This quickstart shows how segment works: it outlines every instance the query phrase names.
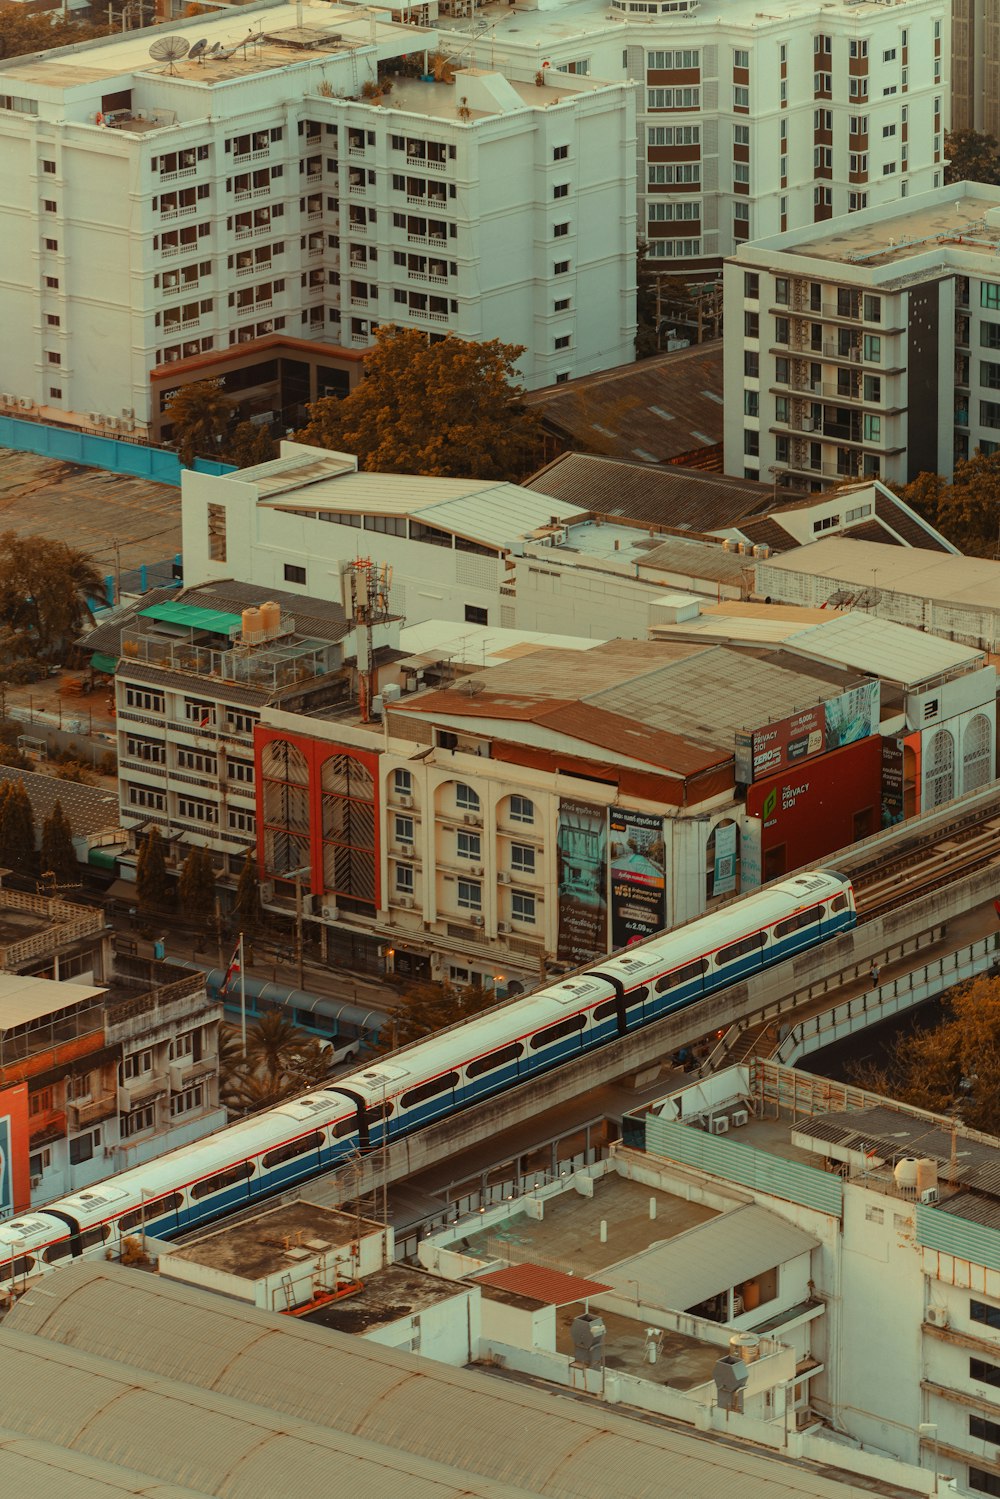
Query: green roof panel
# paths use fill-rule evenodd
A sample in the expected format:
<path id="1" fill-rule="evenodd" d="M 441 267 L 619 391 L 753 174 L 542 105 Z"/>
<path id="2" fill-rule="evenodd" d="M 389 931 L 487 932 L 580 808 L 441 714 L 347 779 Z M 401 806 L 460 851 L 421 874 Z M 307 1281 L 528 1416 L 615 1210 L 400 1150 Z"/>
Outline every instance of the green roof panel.
<path id="1" fill-rule="evenodd" d="M 186 628 L 206 630 L 227 635 L 241 628 L 243 618 L 240 614 L 202 608 L 175 600 L 155 604 L 139 611 L 141 616 Z"/>
<path id="2" fill-rule="evenodd" d="M 114 674 L 117 666 L 117 657 L 99 652 L 94 652 L 91 657 L 91 666 L 98 671 L 107 674 Z"/>

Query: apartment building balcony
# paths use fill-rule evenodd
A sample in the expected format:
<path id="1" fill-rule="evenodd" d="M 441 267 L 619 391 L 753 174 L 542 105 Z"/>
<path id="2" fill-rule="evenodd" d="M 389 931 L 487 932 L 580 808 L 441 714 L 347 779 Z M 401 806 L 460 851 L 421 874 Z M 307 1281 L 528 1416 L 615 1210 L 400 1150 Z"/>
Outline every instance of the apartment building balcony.
<path id="1" fill-rule="evenodd" d="M 368 347 L 370 341 L 370 335 L 362 333 L 351 333 L 351 342 L 356 345 Z"/>
<path id="2" fill-rule="evenodd" d="M 826 362 L 845 365 L 855 368 L 863 367 L 867 372 L 885 378 L 905 373 L 906 366 L 898 364 L 889 364 L 871 359 L 865 359 L 862 347 L 843 347 L 833 342 L 824 342 L 818 345 L 787 343 L 771 343 L 767 349 L 771 356 L 815 363 Z"/>
<path id="3" fill-rule="evenodd" d="M 119 1085 L 117 1091 L 117 1112 L 126 1113 L 144 1103 L 165 1095 L 169 1090 L 169 1076 L 165 1073 L 147 1073 L 140 1077 Z"/>
<path id="4" fill-rule="evenodd" d="M 407 274 L 409 280 L 435 285 L 448 285 L 448 275 L 437 275 L 422 271 L 408 270 Z"/>
<path id="5" fill-rule="evenodd" d="M 435 171 L 442 172 L 447 169 L 447 162 L 443 161 L 438 161 L 427 158 L 420 157 L 406 156 L 406 166 L 419 170 L 429 169 Z"/>
<path id="6" fill-rule="evenodd" d="M 67 1119 L 68 1129 L 72 1132 L 78 1132 L 113 1117 L 118 1111 L 118 1090 L 103 1091 L 100 1095 L 67 1103 Z"/>
<path id="7" fill-rule="evenodd" d="M 194 177 L 197 172 L 197 165 L 190 165 L 172 172 L 160 173 L 158 180 L 161 186 L 175 181 L 181 179 Z"/>
<path id="8" fill-rule="evenodd" d="M 168 1064 L 168 1074 L 172 1092 L 179 1092 L 199 1081 L 214 1075 L 218 1072 L 218 1057 L 214 1055 L 196 1061 L 189 1057 L 179 1059 Z"/>
<path id="9" fill-rule="evenodd" d="M 270 153 L 268 148 L 265 148 L 256 150 L 234 154 L 232 163 L 236 164 L 267 159 Z"/>
<path id="10" fill-rule="evenodd" d="M 367 235 L 369 228 L 367 221 L 351 219 L 348 224 L 348 231 L 350 235 Z"/>
<path id="11" fill-rule="evenodd" d="M 407 242 L 411 244 L 439 249 L 447 244 L 447 239 L 444 235 L 438 236 L 429 236 L 407 233 Z"/>
<path id="12" fill-rule="evenodd" d="M 798 381 L 790 380 L 784 383 L 776 381 L 769 387 L 769 394 L 789 397 L 793 400 L 806 401 L 827 401 L 847 408 L 867 411 L 885 416 L 899 414 L 905 410 L 905 406 L 885 404 L 876 400 L 866 399 L 860 389 L 852 392 L 847 392 L 837 385 L 826 382 Z"/>
<path id="13" fill-rule="evenodd" d="M 444 312 L 431 311 L 412 307 L 407 309 L 407 315 L 430 321 L 436 321 L 442 323 L 448 322 L 449 318 L 449 314 Z"/>
<path id="14" fill-rule="evenodd" d="M 794 306 L 790 304 L 772 303 L 767 310 L 774 316 L 821 323 L 832 322 L 841 325 L 847 323 L 862 330 L 889 336 L 905 332 L 905 325 L 886 323 L 878 319 L 866 318 L 861 307 L 846 310 L 833 303 L 824 302 L 818 306 Z"/>
<path id="15" fill-rule="evenodd" d="M 180 217 L 191 216 L 197 213 L 198 209 L 198 204 L 182 207 L 175 209 L 160 210 L 160 221 L 163 222 L 171 221 Z"/>

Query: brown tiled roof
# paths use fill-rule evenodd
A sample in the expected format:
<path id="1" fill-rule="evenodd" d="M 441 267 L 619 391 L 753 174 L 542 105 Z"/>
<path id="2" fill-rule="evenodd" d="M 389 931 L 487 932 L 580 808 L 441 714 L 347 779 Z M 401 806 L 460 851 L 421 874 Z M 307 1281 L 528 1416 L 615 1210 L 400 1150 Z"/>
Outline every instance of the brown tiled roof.
<path id="1" fill-rule="evenodd" d="M 530 393 L 525 398 L 549 430 L 576 450 L 647 463 L 663 463 L 683 454 L 695 454 L 721 445 L 723 438 L 723 342 L 716 342 L 653 357 Z"/>
<path id="2" fill-rule="evenodd" d="M 891 534 L 878 519 L 871 518 L 845 529 L 842 534 L 855 540 L 869 541 L 887 545 L 900 546 L 906 545 L 899 536 Z"/>
<path id="3" fill-rule="evenodd" d="M 776 553 L 790 550 L 800 545 L 793 536 L 773 516 L 763 516 L 739 521 L 738 529 L 745 538 L 753 544 L 769 546 Z"/>
<path id="4" fill-rule="evenodd" d="M 933 529 L 925 528 L 915 516 L 893 496 L 878 494 L 876 498 L 875 514 L 878 519 L 884 521 L 887 526 L 900 537 L 905 545 L 914 548 L 936 550 L 943 552 L 949 550 L 942 545 Z M 872 536 L 864 539 L 879 539 Z"/>
<path id="5" fill-rule="evenodd" d="M 478 1283 L 499 1288 L 539 1302 L 559 1306 L 567 1305 L 607 1292 L 611 1287 L 596 1281 L 528 1262 L 485 1274 L 477 1278 Z"/>
<path id="6" fill-rule="evenodd" d="M 736 526 L 741 517 L 771 508 L 773 493 L 771 485 L 676 467 L 661 467 L 567 452 L 527 481 L 527 489 L 599 514 L 636 520 L 657 526 L 703 533 Z"/>

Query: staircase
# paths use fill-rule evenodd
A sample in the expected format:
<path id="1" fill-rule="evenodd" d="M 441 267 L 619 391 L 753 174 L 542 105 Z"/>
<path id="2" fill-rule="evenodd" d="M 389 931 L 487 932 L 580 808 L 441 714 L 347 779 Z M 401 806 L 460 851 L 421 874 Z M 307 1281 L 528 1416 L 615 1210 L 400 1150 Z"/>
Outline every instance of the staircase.
<path id="1" fill-rule="evenodd" d="M 712 1056 L 713 1071 L 747 1062 L 752 1057 L 771 1057 L 779 1042 L 779 1028 L 775 1021 L 766 1021 L 740 1030 L 731 1038 L 727 1037 L 728 1046 Z"/>

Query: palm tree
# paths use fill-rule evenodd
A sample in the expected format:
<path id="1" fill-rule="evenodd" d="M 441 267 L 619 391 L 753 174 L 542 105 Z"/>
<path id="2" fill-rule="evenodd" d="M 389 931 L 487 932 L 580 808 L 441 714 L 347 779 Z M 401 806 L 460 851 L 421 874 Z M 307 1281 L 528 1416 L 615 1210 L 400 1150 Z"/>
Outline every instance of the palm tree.
<path id="1" fill-rule="evenodd" d="M 248 1031 L 246 1057 L 243 1053 L 240 1032 L 234 1025 L 221 1026 L 219 1041 L 219 1063 L 222 1101 L 231 1114 L 244 1115 L 275 1104 L 315 1087 L 327 1077 L 329 1069 L 329 1051 L 318 1041 L 309 1037 L 280 1011 L 266 1012 Z"/>
<path id="2" fill-rule="evenodd" d="M 192 468 L 196 456 L 219 458 L 222 444 L 228 434 L 233 410 L 232 402 L 225 396 L 222 379 L 210 379 L 182 386 L 171 395 L 167 404 L 167 418 L 173 430 L 173 441 L 183 466 Z"/>
<path id="3" fill-rule="evenodd" d="M 301 1056 L 309 1051 L 311 1039 L 280 1009 L 264 1013 L 249 1031 L 247 1043 L 247 1070 L 261 1073 L 275 1083 L 295 1073 Z"/>

